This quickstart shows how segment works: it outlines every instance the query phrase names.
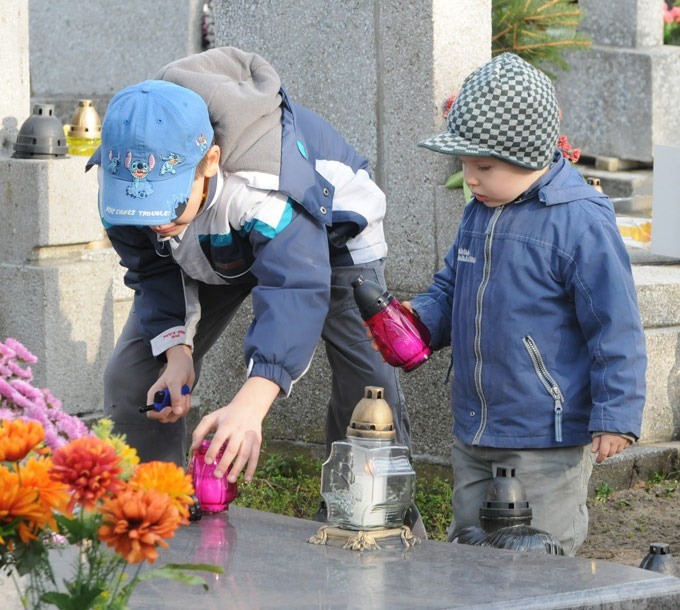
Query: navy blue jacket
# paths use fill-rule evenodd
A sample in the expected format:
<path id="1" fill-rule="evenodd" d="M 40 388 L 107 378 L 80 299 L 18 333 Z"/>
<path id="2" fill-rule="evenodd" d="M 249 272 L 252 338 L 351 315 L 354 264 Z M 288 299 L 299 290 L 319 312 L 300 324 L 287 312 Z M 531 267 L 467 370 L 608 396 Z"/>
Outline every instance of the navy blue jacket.
<path id="1" fill-rule="evenodd" d="M 628 255 L 617 228 L 610 199 L 585 183 L 580 173 L 560 156 L 538 182 L 514 203 L 491 209 L 474 199 L 467 205 L 454 243 L 427 292 L 411 302 L 432 334 L 432 347 L 452 346 L 453 377 L 451 395 L 455 435 L 467 444 L 508 448 L 542 448 L 588 444 L 594 432 L 611 432 L 639 436 L 645 395 L 646 347 Z"/>

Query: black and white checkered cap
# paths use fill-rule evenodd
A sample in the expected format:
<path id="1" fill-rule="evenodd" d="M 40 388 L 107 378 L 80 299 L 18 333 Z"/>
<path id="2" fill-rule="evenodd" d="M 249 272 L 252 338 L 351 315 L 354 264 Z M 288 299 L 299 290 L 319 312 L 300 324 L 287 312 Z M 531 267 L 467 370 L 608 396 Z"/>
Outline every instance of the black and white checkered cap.
<path id="1" fill-rule="evenodd" d="M 467 156 L 485 156 L 494 157 L 525 168 L 541 169 L 549 164 L 554 152 L 559 134 L 559 109 L 553 85 L 546 75 L 513 53 L 503 53 L 479 68 L 466 78 L 459 94 L 449 112 L 447 131 L 419 143 L 423 147 L 442 153 Z"/>

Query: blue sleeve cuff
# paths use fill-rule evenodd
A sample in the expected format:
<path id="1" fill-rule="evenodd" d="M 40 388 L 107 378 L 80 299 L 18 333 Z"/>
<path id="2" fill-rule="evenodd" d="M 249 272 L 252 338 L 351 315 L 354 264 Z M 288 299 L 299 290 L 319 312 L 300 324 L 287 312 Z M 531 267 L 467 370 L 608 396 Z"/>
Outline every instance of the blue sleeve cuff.
<path id="1" fill-rule="evenodd" d="M 251 377 L 255 376 L 267 379 L 275 383 L 281 388 L 281 392 L 288 398 L 293 384 L 290 375 L 280 366 L 275 364 L 263 362 L 254 362 L 251 360 L 248 370 L 247 376 Z"/>

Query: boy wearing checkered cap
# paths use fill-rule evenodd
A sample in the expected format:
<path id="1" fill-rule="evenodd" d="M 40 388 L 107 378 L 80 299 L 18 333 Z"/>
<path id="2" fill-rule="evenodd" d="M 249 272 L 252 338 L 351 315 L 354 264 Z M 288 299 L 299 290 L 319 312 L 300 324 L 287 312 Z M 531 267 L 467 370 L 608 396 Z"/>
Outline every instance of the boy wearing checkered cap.
<path id="1" fill-rule="evenodd" d="M 587 490 L 593 465 L 622 451 L 639 437 L 645 396 L 646 349 L 629 259 L 617 228 L 613 207 L 607 196 L 592 188 L 556 148 L 559 131 L 559 111 L 552 84 L 545 74 L 508 52 L 493 59 L 468 76 L 448 115 L 448 130 L 419 144 L 423 147 L 459 157 L 473 198 L 467 205 L 453 245 L 427 291 L 412 300 L 411 305 L 430 331 L 435 350 L 451 344 L 453 375 L 451 392 L 454 421 L 452 453 L 454 476 L 453 513 L 450 540 L 464 527 L 479 525 L 479 510 L 497 465 L 514 466 L 533 510 L 532 526 L 554 535 L 567 554 L 574 554 L 587 535 Z"/>

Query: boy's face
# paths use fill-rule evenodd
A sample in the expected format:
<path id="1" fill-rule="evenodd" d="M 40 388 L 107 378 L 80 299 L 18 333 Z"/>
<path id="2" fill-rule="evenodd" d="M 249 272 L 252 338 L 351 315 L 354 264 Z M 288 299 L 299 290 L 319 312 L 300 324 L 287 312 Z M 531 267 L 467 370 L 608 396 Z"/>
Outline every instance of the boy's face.
<path id="1" fill-rule="evenodd" d="M 220 150 L 218 146 L 213 145 L 206 154 L 206 158 L 201 172 L 197 171 L 187 203 L 183 212 L 173 222 L 162 225 L 153 225 L 149 227 L 161 237 L 172 237 L 181 234 L 186 228 L 196 217 L 202 208 L 207 195 L 209 182 L 210 178 L 216 174 L 219 168 Z"/>
<path id="2" fill-rule="evenodd" d="M 533 170 L 519 167 L 501 160 L 490 157 L 482 157 L 460 156 L 465 181 L 473 194 L 478 200 L 488 207 L 498 207 L 514 201 L 517 197 L 526 191 L 537 179 L 547 171 L 547 167 L 540 170 Z"/>

